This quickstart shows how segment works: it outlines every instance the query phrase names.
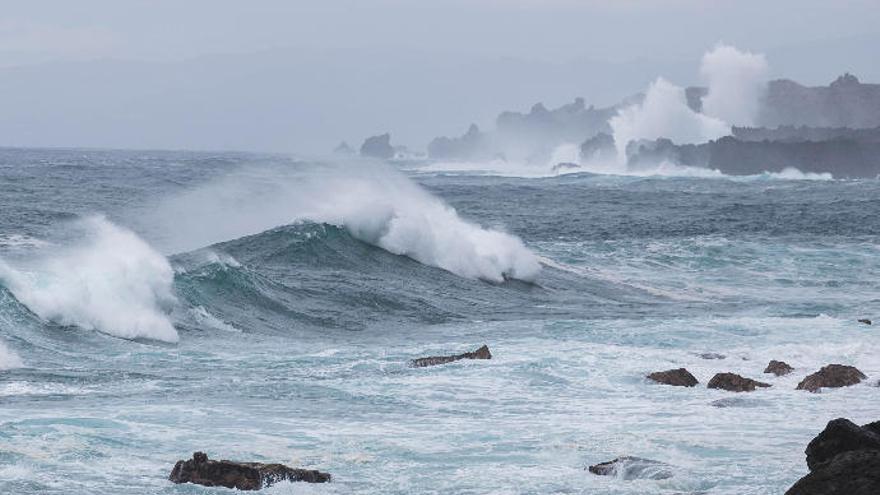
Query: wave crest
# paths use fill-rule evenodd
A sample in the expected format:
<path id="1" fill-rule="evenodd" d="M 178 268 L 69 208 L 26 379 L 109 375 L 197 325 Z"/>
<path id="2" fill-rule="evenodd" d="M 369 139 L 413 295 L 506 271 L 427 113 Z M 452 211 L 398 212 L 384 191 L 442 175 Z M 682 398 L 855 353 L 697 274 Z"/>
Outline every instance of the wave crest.
<path id="1" fill-rule="evenodd" d="M 112 223 L 101 215 L 78 221 L 74 227 L 83 238 L 72 246 L 52 251 L 38 258 L 14 267 L 0 260 L 0 279 L 18 300 L 43 319 L 61 324 L 96 330 L 124 338 L 146 338 L 172 342 L 178 341 L 178 334 L 162 307 L 175 302 L 172 288 L 174 273 L 166 258 L 154 250 L 134 233 Z"/>

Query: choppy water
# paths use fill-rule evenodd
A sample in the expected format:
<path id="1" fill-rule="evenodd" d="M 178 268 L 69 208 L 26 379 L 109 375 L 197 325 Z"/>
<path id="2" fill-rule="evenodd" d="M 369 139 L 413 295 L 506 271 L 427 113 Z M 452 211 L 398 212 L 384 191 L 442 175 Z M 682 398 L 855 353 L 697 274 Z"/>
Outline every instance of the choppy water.
<path id="1" fill-rule="evenodd" d="M 747 179 L 589 175 L 506 177 L 405 165 L 403 173 L 367 163 L 314 163 L 266 155 L 62 150 L 1 150 L 0 155 L 0 380 L 0 492 L 23 494 L 224 493 L 223 489 L 171 484 L 166 478 L 175 461 L 201 449 L 216 457 L 283 462 L 332 472 L 335 482 L 324 486 L 276 485 L 268 493 L 530 493 L 637 494 L 652 493 L 779 494 L 805 472 L 803 448 L 828 420 L 842 415 L 861 423 L 879 419 L 880 331 L 855 323 L 856 318 L 880 316 L 879 266 L 880 190 L 876 181 L 791 180 L 766 176 Z M 704 385 L 715 372 L 732 371 L 773 383 L 773 388 L 741 395 L 703 388 L 685 389 L 649 384 L 643 377 L 649 371 L 687 366 Z M 627 480 L 590 475 L 584 466 L 629 454 L 670 463 L 676 475 L 666 480 Z M 803 375 L 833 361 L 856 365 L 871 378 L 858 386 L 813 395 L 793 389 Z M 495 358 L 416 370 L 405 365 L 413 357 L 471 350 L 488 343 Z M 798 368 L 792 376 L 777 378 L 760 373 L 770 359 L 783 359 Z M 724 360 L 702 360 L 705 352 L 725 354 Z"/>

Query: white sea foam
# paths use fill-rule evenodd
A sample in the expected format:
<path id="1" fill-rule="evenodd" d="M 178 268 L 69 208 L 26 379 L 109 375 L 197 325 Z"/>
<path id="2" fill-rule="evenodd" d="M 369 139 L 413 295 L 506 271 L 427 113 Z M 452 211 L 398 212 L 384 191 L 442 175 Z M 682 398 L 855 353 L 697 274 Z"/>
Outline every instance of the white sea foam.
<path id="1" fill-rule="evenodd" d="M 98 215 L 75 223 L 73 227 L 80 239 L 73 245 L 40 253 L 35 259 L 12 266 L 0 260 L 0 279 L 20 302 L 42 318 L 64 325 L 74 325 L 88 329 L 93 329 L 124 338 L 147 338 L 173 342 L 178 341 L 178 335 L 162 308 L 175 302 L 172 289 L 173 271 L 167 260 L 131 231 L 120 227 Z"/>
<path id="2" fill-rule="evenodd" d="M 173 251 L 186 250 L 263 231 L 281 225 L 302 221 L 322 222 L 346 228 L 354 237 L 399 255 L 404 255 L 424 264 L 441 268 L 461 276 L 499 282 L 507 278 L 533 280 L 541 270 L 537 258 L 518 238 L 499 229 L 487 229 L 461 218 L 455 210 L 395 170 L 382 166 L 356 162 L 350 167 L 337 166 L 315 167 L 291 171 L 277 168 L 249 168 L 165 202 L 157 211 L 156 226 L 164 231 L 160 236 L 172 241 L 167 248 Z"/>

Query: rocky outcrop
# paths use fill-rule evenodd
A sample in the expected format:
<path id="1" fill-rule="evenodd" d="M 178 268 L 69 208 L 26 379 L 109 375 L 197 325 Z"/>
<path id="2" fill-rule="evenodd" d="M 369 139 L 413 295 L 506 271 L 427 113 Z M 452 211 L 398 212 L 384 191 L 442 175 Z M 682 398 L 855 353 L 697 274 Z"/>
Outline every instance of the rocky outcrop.
<path id="1" fill-rule="evenodd" d="M 680 145 L 663 138 L 652 141 L 633 141 L 626 146 L 627 161 L 631 169 L 653 168 L 665 161 L 687 166 L 715 169 L 727 175 L 757 175 L 767 172 L 780 172 L 791 168 L 810 173 L 830 173 L 835 178 L 874 178 L 880 174 L 880 142 L 862 142 L 845 139 L 821 141 L 788 142 L 776 141 L 744 141 L 730 136 L 705 143 Z"/>
<path id="2" fill-rule="evenodd" d="M 355 154 L 355 151 L 347 142 L 343 141 L 333 149 L 334 153 L 342 155 L 351 155 Z"/>
<path id="3" fill-rule="evenodd" d="M 466 133 L 460 137 L 455 138 L 443 137 L 438 137 L 432 140 L 428 145 L 427 149 L 429 157 L 433 159 L 458 160 L 486 160 L 494 157 L 489 136 L 485 133 L 481 132 L 479 128 L 476 124 L 471 124 Z"/>
<path id="4" fill-rule="evenodd" d="M 468 359 L 476 360 L 477 359 L 491 359 L 492 356 L 488 346 L 484 345 L 475 351 L 457 355 L 445 356 L 436 356 L 420 358 L 412 360 L 410 363 L 412 367 L 425 367 L 439 365 L 461 360 Z"/>
<path id="5" fill-rule="evenodd" d="M 854 385 L 867 378 L 861 371 L 852 366 L 837 364 L 829 364 L 818 371 L 806 377 L 796 387 L 797 390 L 805 390 L 816 393 L 822 388 L 836 388 Z"/>
<path id="6" fill-rule="evenodd" d="M 395 148 L 390 144 L 391 138 L 390 132 L 384 134 L 370 137 L 365 140 L 360 149 L 360 155 L 366 157 L 382 159 L 390 159 L 394 157 L 395 153 Z"/>
<path id="7" fill-rule="evenodd" d="M 613 460 L 587 467 L 590 472 L 597 475 L 618 477 L 625 480 L 638 479 L 667 479 L 673 476 L 671 466 L 660 462 L 636 457 L 627 456 L 617 458 Z"/>
<path id="8" fill-rule="evenodd" d="M 761 126 L 772 127 L 783 125 L 823 127 L 838 127 L 867 128 L 880 126 L 880 84 L 862 84 L 856 76 L 847 73 L 839 77 L 827 86 L 807 87 L 787 79 L 774 80 L 768 83 L 757 121 Z"/>
<path id="9" fill-rule="evenodd" d="M 823 127 L 793 126 L 788 125 L 771 128 L 761 127 L 732 127 L 732 136 L 741 141 L 801 142 L 812 141 L 846 140 L 865 143 L 880 142 L 880 127 L 876 127 L 864 129 L 845 127 Z"/>
<path id="10" fill-rule="evenodd" d="M 681 368 L 658 372 L 654 372 L 648 375 L 647 378 L 656 382 L 663 384 L 675 386 L 693 387 L 699 383 L 697 379 L 687 370 L 684 368 Z"/>
<path id="11" fill-rule="evenodd" d="M 810 473 L 799 480 L 787 491 L 785 495 L 875 495 L 880 493 L 880 436 L 876 422 L 860 427 L 846 419 L 840 418 L 829 422 L 825 429 L 810 442 L 806 450 L 806 460 Z"/>
<path id="12" fill-rule="evenodd" d="M 226 460 L 210 460 L 205 453 L 195 452 L 192 459 L 177 461 L 168 479 L 175 483 L 192 483 L 207 486 L 219 486 L 244 490 L 258 490 L 282 481 L 317 483 L 329 482 L 332 478 L 329 474 L 318 471 L 293 468 L 280 464 L 246 463 L 235 462 Z"/>
<path id="13" fill-rule="evenodd" d="M 880 435 L 869 425 L 861 427 L 844 418 L 839 418 L 829 422 L 824 430 L 809 443 L 805 451 L 807 465 L 812 470 L 821 464 L 830 460 L 837 455 L 843 452 L 866 449 L 880 450 Z"/>
<path id="14" fill-rule="evenodd" d="M 717 389 L 721 389 L 734 392 L 748 392 L 756 390 L 759 387 L 764 388 L 772 386 L 769 384 L 746 378 L 734 373 L 718 373 L 708 382 L 708 388 Z"/>
<path id="15" fill-rule="evenodd" d="M 786 363 L 781 361 L 771 360 L 766 368 L 765 367 L 764 373 L 771 373 L 777 376 L 783 376 L 789 374 L 795 369 Z"/>
<path id="16" fill-rule="evenodd" d="M 580 157 L 586 161 L 598 161 L 602 162 L 607 161 L 616 160 L 617 152 L 612 135 L 605 133 L 600 133 L 586 140 L 580 146 Z"/>

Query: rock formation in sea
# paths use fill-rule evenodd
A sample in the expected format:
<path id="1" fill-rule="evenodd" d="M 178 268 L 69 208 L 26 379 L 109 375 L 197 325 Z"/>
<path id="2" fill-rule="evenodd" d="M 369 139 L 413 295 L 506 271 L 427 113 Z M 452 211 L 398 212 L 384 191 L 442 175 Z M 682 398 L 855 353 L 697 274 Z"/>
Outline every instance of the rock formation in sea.
<path id="1" fill-rule="evenodd" d="M 807 465 L 810 472 L 794 484 L 784 495 L 875 495 L 880 493 L 880 422 L 870 423 L 861 427 L 844 418 L 839 418 L 829 422 L 824 430 L 809 443 L 805 452 Z"/>
<path id="2" fill-rule="evenodd" d="M 280 464 L 246 463 L 223 460 L 210 460 L 204 452 L 195 452 L 192 459 L 177 461 L 169 477 L 170 481 L 178 484 L 185 483 L 192 483 L 207 486 L 219 486 L 244 490 L 258 490 L 283 481 L 317 483 L 329 482 L 332 478 L 329 474 L 318 471 L 293 468 Z"/>
<path id="3" fill-rule="evenodd" d="M 835 388 L 849 386 L 857 384 L 868 377 L 856 368 L 852 366 L 837 364 L 830 364 L 823 367 L 818 371 L 804 378 L 797 386 L 797 390 L 805 390 L 816 393 L 822 388 Z"/>
<path id="4" fill-rule="evenodd" d="M 765 367 L 764 373 L 771 373 L 777 376 L 783 376 L 789 374 L 795 369 L 783 361 L 771 360 L 766 368 Z"/>
<path id="5" fill-rule="evenodd" d="M 360 149 L 360 155 L 366 157 L 381 159 L 390 159 L 394 157 L 395 153 L 395 149 L 391 144 L 391 137 L 390 133 L 383 134 L 370 137 L 365 140 Z"/>
<path id="6" fill-rule="evenodd" d="M 606 476 L 614 476 L 624 480 L 641 479 L 648 479 L 659 480 L 671 478 L 673 475 L 672 467 L 662 462 L 630 456 L 624 456 L 605 462 L 594 465 L 588 467 L 589 472 L 597 475 Z"/>
<path id="7" fill-rule="evenodd" d="M 687 370 L 683 368 L 650 373 L 647 377 L 649 379 L 662 384 L 676 386 L 693 387 L 699 383 L 697 379 Z"/>
<path id="8" fill-rule="evenodd" d="M 770 387 L 771 385 L 738 375 L 734 373 L 718 373 L 708 382 L 708 388 L 717 389 L 721 389 L 734 392 L 748 392 L 756 390 L 758 387 L 763 388 Z"/>
<path id="9" fill-rule="evenodd" d="M 488 346 L 484 345 L 475 351 L 456 355 L 444 356 L 434 356 L 414 359 L 410 363 L 412 367 L 425 367 L 438 365 L 466 359 L 477 360 L 491 359 L 492 356 Z"/>

